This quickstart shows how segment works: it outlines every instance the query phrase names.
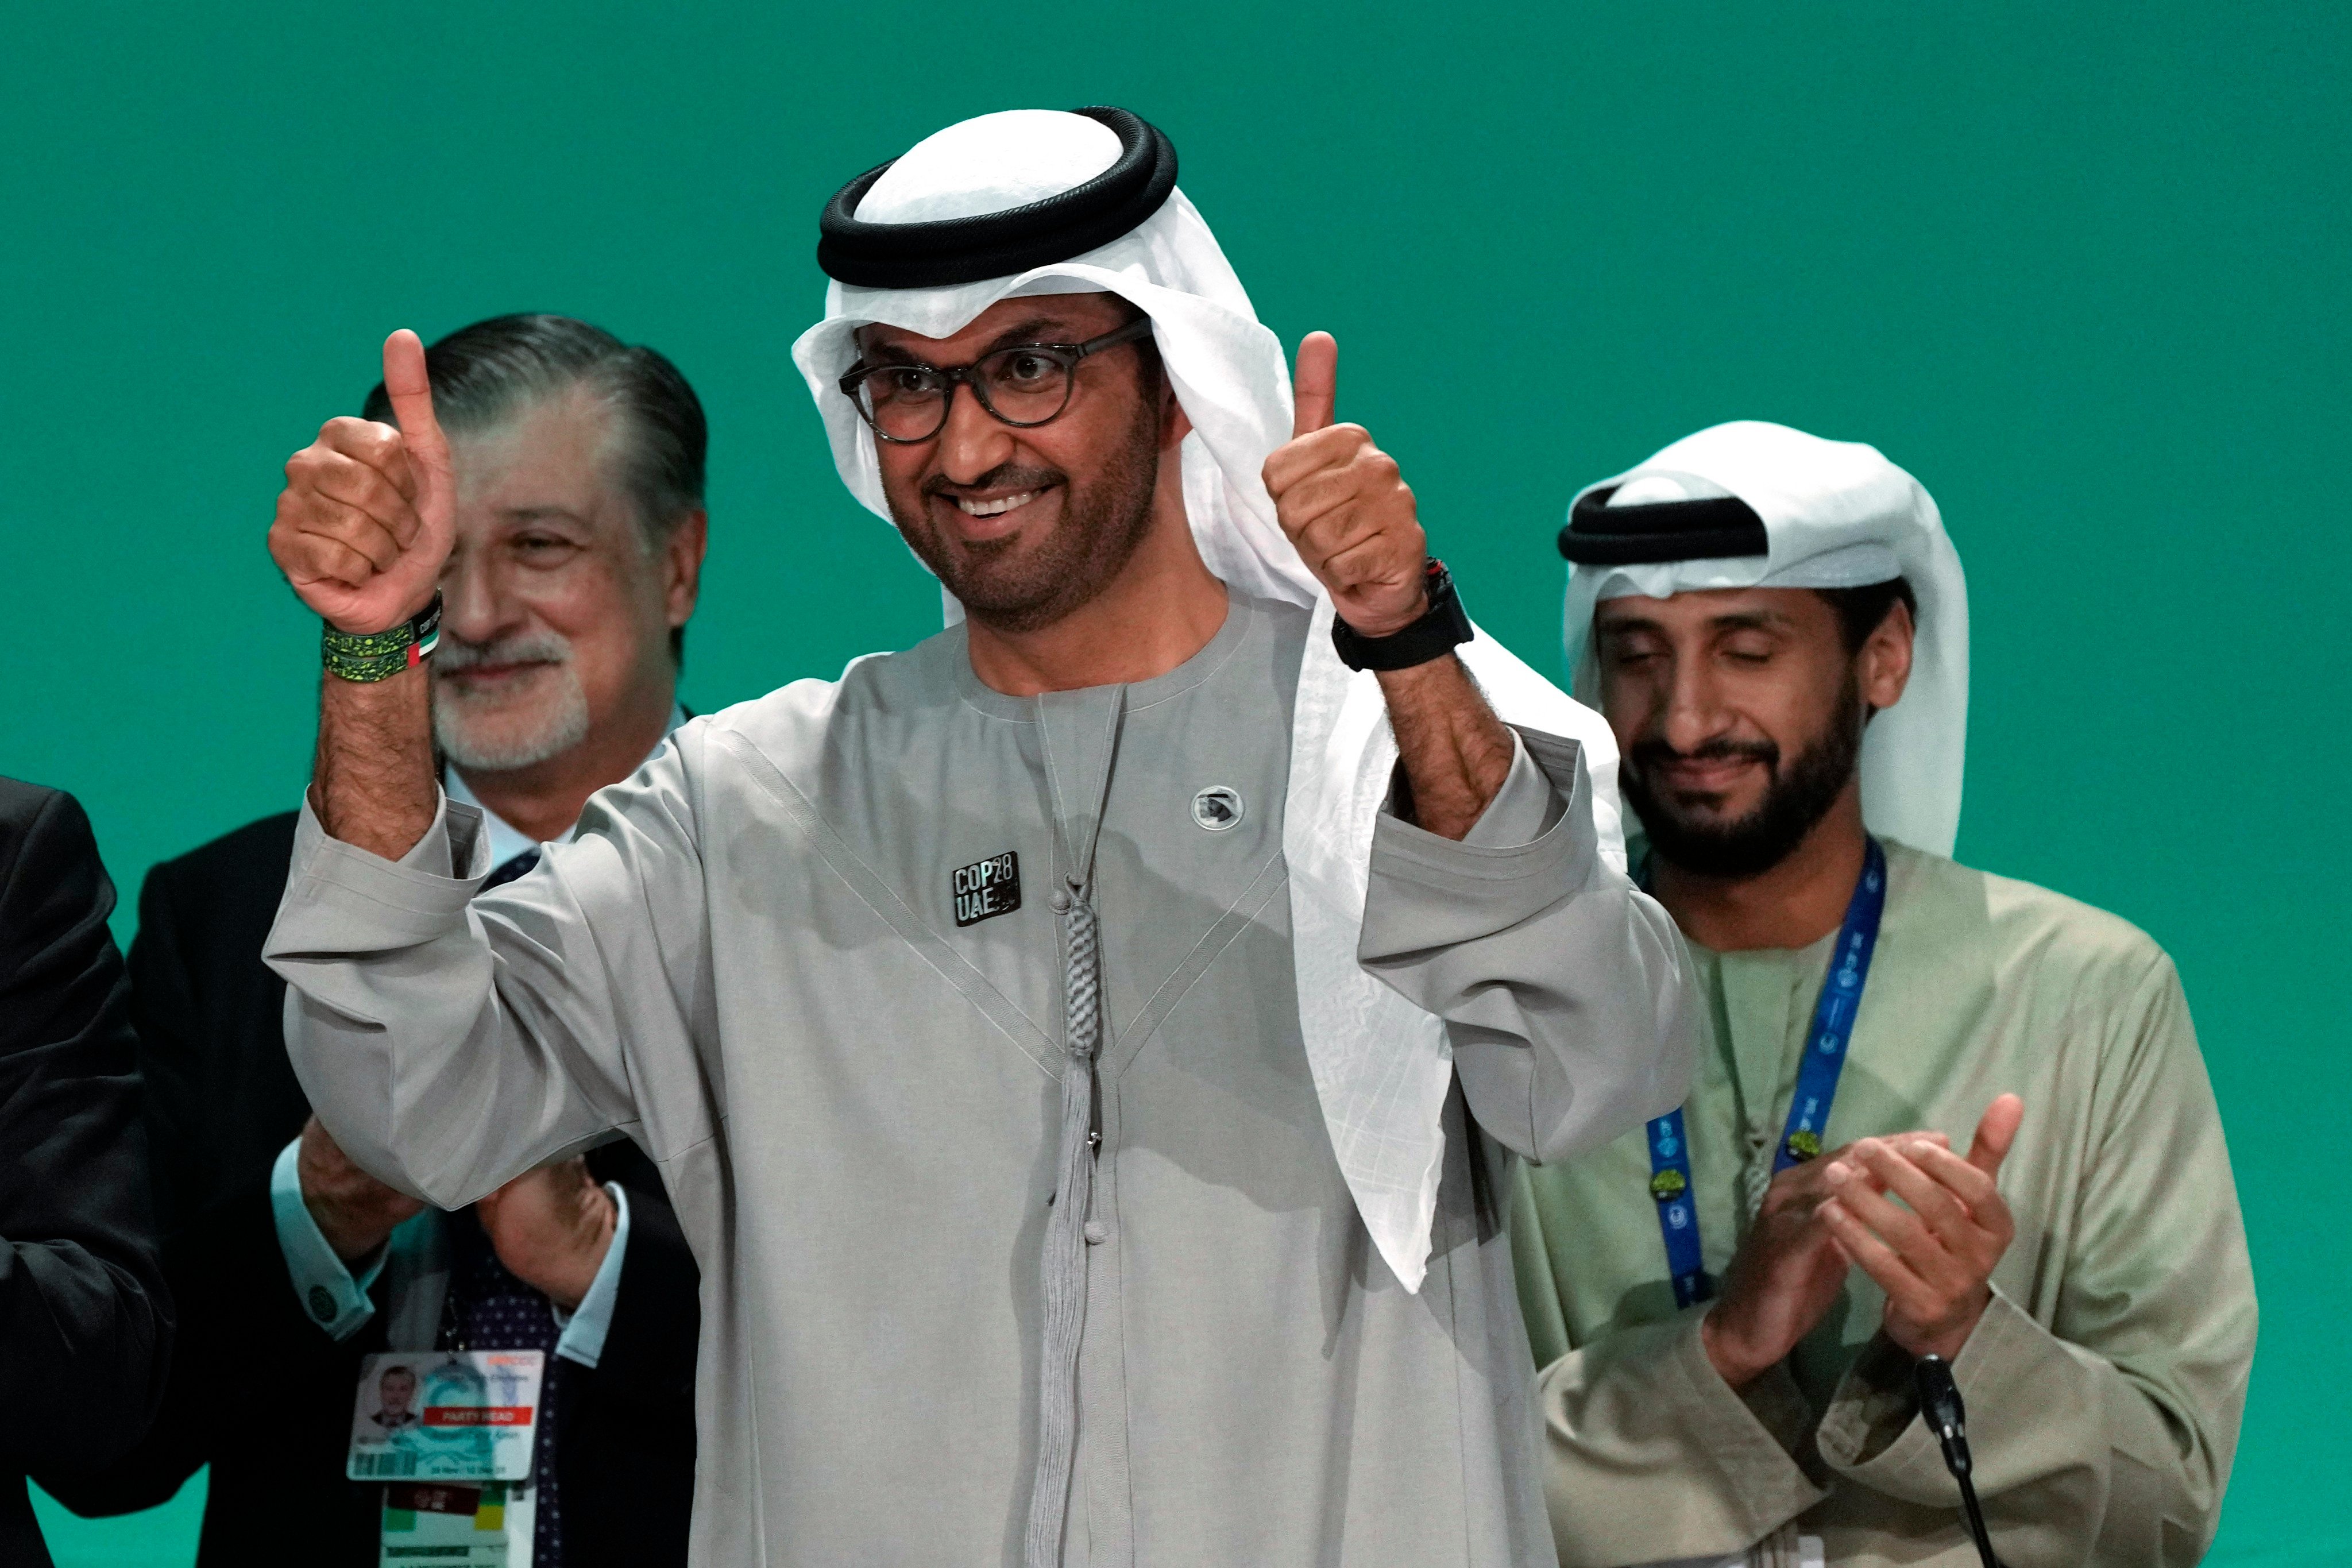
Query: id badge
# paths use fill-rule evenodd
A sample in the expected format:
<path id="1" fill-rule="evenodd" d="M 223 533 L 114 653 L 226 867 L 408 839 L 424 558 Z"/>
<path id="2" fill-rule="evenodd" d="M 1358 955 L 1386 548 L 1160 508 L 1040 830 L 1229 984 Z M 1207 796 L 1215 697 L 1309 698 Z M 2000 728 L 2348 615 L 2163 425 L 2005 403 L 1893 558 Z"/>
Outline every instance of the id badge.
<path id="1" fill-rule="evenodd" d="M 346 1476 L 355 1481 L 526 1482 L 530 1478 L 546 1352 L 537 1350 L 380 1353 L 364 1358 L 355 1401 Z"/>
<path id="2" fill-rule="evenodd" d="M 378 1568 L 531 1568 L 535 1506 L 530 1486 L 495 1482 L 469 1485 L 438 1482 L 394 1482 L 384 1488 Z"/>

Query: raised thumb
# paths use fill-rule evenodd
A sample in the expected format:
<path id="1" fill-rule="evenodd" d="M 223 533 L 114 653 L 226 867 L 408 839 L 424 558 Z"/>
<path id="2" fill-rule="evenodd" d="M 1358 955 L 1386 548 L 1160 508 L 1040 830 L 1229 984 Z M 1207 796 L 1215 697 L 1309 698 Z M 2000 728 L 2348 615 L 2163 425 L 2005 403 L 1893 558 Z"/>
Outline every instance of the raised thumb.
<path id="1" fill-rule="evenodd" d="M 393 414 L 425 490 L 416 500 L 430 521 L 434 505 L 446 500 L 450 470 L 447 444 L 436 416 L 424 347 L 415 332 L 404 328 L 394 331 L 384 342 L 383 355 L 384 386 Z"/>
<path id="2" fill-rule="evenodd" d="M 1328 427 L 1333 422 L 1336 402 L 1337 341 L 1328 333 L 1320 331 L 1309 333 L 1299 344 L 1293 378 L 1294 404 L 1294 438 Z"/>

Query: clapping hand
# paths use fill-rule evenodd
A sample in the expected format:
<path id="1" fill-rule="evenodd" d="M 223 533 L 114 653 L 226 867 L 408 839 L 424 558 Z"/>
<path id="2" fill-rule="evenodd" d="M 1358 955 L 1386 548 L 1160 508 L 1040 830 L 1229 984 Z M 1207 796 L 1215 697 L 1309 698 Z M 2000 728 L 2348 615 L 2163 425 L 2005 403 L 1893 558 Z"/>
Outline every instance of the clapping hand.
<path id="1" fill-rule="evenodd" d="M 1735 1388 L 1740 1388 L 1781 1361 L 1819 1323 L 1842 1293 L 1850 1268 L 1818 1211 L 1833 1190 L 1827 1173 L 1854 1154 L 1853 1145 L 1791 1167 L 1774 1176 L 1754 1225 L 1727 1269 L 1722 1294 L 1702 1321 L 1700 1337 L 1712 1365 Z M 1939 1132 L 1918 1131 L 1877 1141 L 1923 1158 L 1928 1150 L 1946 1150 L 1947 1141 Z"/>
<path id="2" fill-rule="evenodd" d="M 425 1205 L 374 1178 L 352 1162 L 314 1115 L 308 1119 L 300 1133 L 297 1156 L 297 1174 L 303 1200 L 320 1231 L 338 1258 L 348 1264 L 364 1258 L 383 1246 L 394 1227 L 424 1208 Z"/>
<path id="3" fill-rule="evenodd" d="M 1957 1357 L 1990 1300 L 1990 1278 L 2014 1236 L 2014 1221 L 1996 1185 L 1999 1167 L 2012 1145 L 2024 1112 L 2021 1098 L 2004 1093 L 1987 1109 L 1965 1159 L 1940 1146 L 1903 1145 L 1887 1139 L 1863 1139 L 1826 1164 L 1823 1175 L 1829 1195 L 1817 1211 L 1843 1259 L 1863 1269 L 1885 1293 L 1885 1333 L 1913 1356 Z"/>
<path id="4" fill-rule="evenodd" d="M 566 1310 L 575 1310 L 589 1289 L 611 1245 L 617 1219 L 615 1203 L 589 1172 L 584 1159 L 575 1157 L 524 1173 L 478 1202 L 477 1214 L 500 1260 L 509 1272 L 546 1295 Z"/>

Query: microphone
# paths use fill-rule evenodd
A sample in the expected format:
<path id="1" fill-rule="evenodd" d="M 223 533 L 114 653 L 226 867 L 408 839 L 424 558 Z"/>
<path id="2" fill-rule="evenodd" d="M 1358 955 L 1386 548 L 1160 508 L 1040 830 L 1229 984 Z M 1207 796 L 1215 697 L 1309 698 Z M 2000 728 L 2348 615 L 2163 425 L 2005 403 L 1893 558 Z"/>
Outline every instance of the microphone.
<path id="1" fill-rule="evenodd" d="M 1972 1461 L 1966 1432 L 1966 1407 L 1951 1373 L 1949 1363 L 1940 1356 L 1930 1354 L 1919 1358 L 1914 1367 L 1914 1382 L 1924 1421 L 1936 1432 L 1947 1467 L 1958 1483 L 1968 1524 L 1983 1568 L 2001 1568 L 1991 1545 L 1971 1477 Z"/>

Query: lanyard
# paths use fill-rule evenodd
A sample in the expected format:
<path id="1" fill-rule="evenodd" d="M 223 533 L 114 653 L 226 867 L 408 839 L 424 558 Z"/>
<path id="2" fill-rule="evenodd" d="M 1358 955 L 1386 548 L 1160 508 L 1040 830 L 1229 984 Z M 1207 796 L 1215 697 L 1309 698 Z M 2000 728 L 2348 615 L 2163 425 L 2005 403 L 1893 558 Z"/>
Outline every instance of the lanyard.
<path id="1" fill-rule="evenodd" d="M 1884 852 L 1875 839 L 1869 839 L 1864 870 L 1852 895 L 1811 1021 L 1788 1120 L 1772 1164 L 1775 1173 L 1817 1156 L 1844 1062 L 1885 906 L 1886 876 Z M 1655 1205 L 1678 1308 L 1711 1299 L 1715 1282 L 1705 1274 L 1684 1111 L 1679 1108 L 1646 1124 L 1651 1168 L 1649 1190 Z"/>

